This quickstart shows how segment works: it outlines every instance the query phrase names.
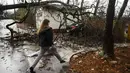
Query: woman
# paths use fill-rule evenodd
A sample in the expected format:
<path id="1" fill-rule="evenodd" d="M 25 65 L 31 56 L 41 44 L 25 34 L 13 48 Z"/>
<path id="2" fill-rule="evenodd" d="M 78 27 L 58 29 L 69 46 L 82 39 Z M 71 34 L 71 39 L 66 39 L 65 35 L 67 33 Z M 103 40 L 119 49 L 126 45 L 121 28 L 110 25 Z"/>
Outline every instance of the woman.
<path id="1" fill-rule="evenodd" d="M 51 54 L 55 55 L 60 62 L 60 63 L 64 63 L 66 61 L 62 60 L 62 59 L 58 53 L 57 52 L 56 48 L 51 46 L 53 46 L 53 32 L 51 27 L 49 27 L 49 22 L 51 22 L 47 19 L 45 19 L 42 23 L 41 27 L 40 28 L 37 33 L 39 36 L 39 42 L 40 48 L 41 46 L 40 52 L 37 58 L 33 64 L 30 68 L 30 72 L 32 73 L 36 73 L 33 71 L 35 67 L 39 61 L 43 56 L 45 52 L 47 52 L 51 51 Z"/>

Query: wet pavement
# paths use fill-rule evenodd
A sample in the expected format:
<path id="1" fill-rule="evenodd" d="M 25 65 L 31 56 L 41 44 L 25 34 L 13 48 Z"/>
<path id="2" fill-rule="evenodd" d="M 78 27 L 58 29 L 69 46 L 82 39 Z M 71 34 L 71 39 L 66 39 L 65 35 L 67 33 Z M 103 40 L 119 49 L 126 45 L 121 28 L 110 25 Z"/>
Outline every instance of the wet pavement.
<path id="1" fill-rule="evenodd" d="M 11 23 L 13 21 L 11 20 L 7 20 L 3 21 L 0 21 L 0 67 L 1 65 L 0 69 L 0 73 L 27 73 L 27 69 L 31 66 L 36 58 L 40 48 L 37 44 L 28 42 L 29 41 L 20 41 L 13 43 L 10 43 L 10 42 L 4 39 L 6 37 L 10 35 L 9 30 L 6 29 L 5 26 L 7 23 Z M 77 44 L 78 48 L 78 49 L 74 50 L 76 49 L 70 47 L 64 46 L 62 46 L 66 43 L 64 42 L 57 42 L 56 46 L 58 51 L 58 52 L 61 56 L 66 62 L 65 64 L 60 64 L 58 60 L 57 61 L 56 57 L 52 56 L 43 57 L 38 64 L 34 70 L 37 72 L 35 73 L 66 73 L 67 67 L 69 66 L 68 63 L 70 58 L 73 54 L 77 52 L 84 51 L 96 50 L 96 48 L 100 48 L 102 47 L 97 47 L 93 48 L 85 47 L 78 45 Z M 17 30 L 15 25 L 13 25 L 12 28 L 15 28 L 13 29 Z M 119 44 L 115 44 L 117 47 L 121 45 Z M 14 45 L 12 46 L 11 44 L 12 44 Z M 72 44 L 71 42 L 70 44 Z M 18 46 L 15 46 L 16 45 Z"/>
<path id="2" fill-rule="evenodd" d="M 11 20 L 8 21 L 0 21 L 0 39 L 1 37 L 0 42 L 0 67 L 1 65 L 0 70 L 1 72 L 0 73 L 25 73 L 26 70 L 29 66 L 29 64 L 26 57 L 24 56 L 24 52 L 23 51 L 19 51 L 20 49 L 20 47 L 18 48 L 11 47 L 11 46 L 8 41 L 7 41 L 1 38 L 4 38 L 10 35 L 8 35 L 9 33 L 9 29 L 8 31 L 5 27 L 5 25 L 8 23 L 13 21 Z"/>
<path id="3" fill-rule="evenodd" d="M 23 52 L 21 51 L 18 50 L 20 49 L 15 49 L 13 52 L 13 48 L 7 44 L 9 42 L 5 41 L 0 41 L 0 67 L 1 65 L 0 69 L 1 73 L 25 73 L 26 70 L 29 65 L 27 60 L 26 57 L 25 57 Z"/>
<path id="4" fill-rule="evenodd" d="M 8 23 L 12 22 L 12 20 L 8 21 L 4 20 L 6 21 L 0 21 L 0 67 L 1 65 L 0 70 L 1 72 L 0 73 L 26 73 L 27 70 L 32 64 L 36 58 L 40 47 L 37 44 L 28 42 L 29 41 L 22 41 L 16 42 L 14 43 L 10 43 L 10 42 L 3 39 L 4 38 L 10 35 L 9 31 L 5 28 L 5 25 Z M 69 47 L 63 47 L 65 48 L 59 47 L 61 48 L 57 47 L 57 49 L 62 58 L 67 62 L 63 64 L 62 63 L 61 65 L 59 61 L 58 61 L 56 57 L 52 56 L 43 57 L 38 64 L 34 70 L 37 72 L 35 73 L 66 73 L 66 70 L 68 66 L 69 58 L 72 57 L 70 56 L 76 52 L 81 51 L 83 50 L 79 50 L 75 51 Z M 17 46 L 13 46 L 15 45 L 19 45 Z M 12 26 L 15 27 L 15 26 L 16 25 Z M 11 44 L 12 44 L 14 45 L 12 46 Z"/>

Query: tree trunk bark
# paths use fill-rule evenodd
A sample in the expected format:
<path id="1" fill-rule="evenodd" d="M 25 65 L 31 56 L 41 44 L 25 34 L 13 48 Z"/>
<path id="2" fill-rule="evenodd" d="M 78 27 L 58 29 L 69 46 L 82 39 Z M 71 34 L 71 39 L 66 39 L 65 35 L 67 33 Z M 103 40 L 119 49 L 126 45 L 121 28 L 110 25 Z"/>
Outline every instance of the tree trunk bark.
<path id="1" fill-rule="evenodd" d="M 115 25 L 113 31 L 114 29 L 114 35 L 116 39 L 116 40 L 120 40 L 117 42 L 124 42 L 124 29 L 123 25 L 124 25 L 126 24 L 122 23 L 119 21 L 123 15 L 123 14 L 128 3 L 128 0 L 124 0 L 123 4 L 118 15 Z"/>
<path id="2" fill-rule="evenodd" d="M 67 0 L 67 4 L 69 4 L 70 0 Z"/>
<path id="3" fill-rule="evenodd" d="M 29 3 L 23 3 L 10 5 L 0 5 L 0 12 L 3 12 L 1 11 L 10 9 L 21 8 L 25 8 L 29 7 L 40 6 L 40 5 L 43 6 L 48 5 L 50 3 L 59 3 L 66 6 L 71 6 L 71 5 L 64 3 L 60 1 L 44 1 L 42 2 Z"/>
<path id="4" fill-rule="evenodd" d="M 117 21 L 119 21 L 123 14 L 128 3 L 128 0 L 124 0 L 123 4 L 120 10 Z"/>
<path id="5" fill-rule="evenodd" d="M 115 9 L 115 1 L 117 0 L 109 0 L 109 3 L 107 11 L 106 20 L 106 24 L 104 36 L 104 41 L 103 46 L 104 54 L 108 56 L 109 57 L 113 58 L 114 56 L 114 43 L 112 31 L 113 26 L 113 22 Z"/>
<path id="6" fill-rule="evenodd" d="M 100 1 L 101 0 L 98 0 L 95 8 L 94 15 L 98 14 L 97 13 L 98 8 Z"/>

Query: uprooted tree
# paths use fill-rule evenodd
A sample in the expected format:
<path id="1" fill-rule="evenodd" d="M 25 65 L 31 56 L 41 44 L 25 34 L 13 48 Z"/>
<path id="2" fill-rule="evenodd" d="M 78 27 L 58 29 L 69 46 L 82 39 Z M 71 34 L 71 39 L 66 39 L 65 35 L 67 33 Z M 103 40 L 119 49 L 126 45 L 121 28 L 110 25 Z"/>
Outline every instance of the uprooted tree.
<path id="1" fill-rule="evenodd" d="M 44 9 L 48 9 L 57 11 L 63 14 L 64 18 L 60 20 L 65 20 L 61 23 L 60 27 L 66 23 L 66 20 L 72 21 L 76 23 L 80 23 L 84 24 L 84 26 L 88 27 L 84 29 L 92 29 L 93 25 L 91 25 L 90 21 L 95 22 L 93 23 L 97 24 L 99 23 L 93 21 L 96 21 L 98 17 L 99 18 L 103 19 L 99 21 L 103 21 L 105 18 L 103 17 L 105 14 L 105 12 L 103 11 L 105 7 L 103 6 L 101 6 L 99 7 L 100 0 L 96 0 L 97 2 L 95 7 L 93 3 L 91 6 L 83 6 L 84 2 L 84 0 L 82 0 L 81 5 L 80 7 L 73 4 L 71 6 L 70 1 L 71 0 L 67 0 L 67 3 L 66 3 L 59 1 L 53 0 L 55 1 L 46 1 L 40 2 L 40 0 L 39 1 L 39 2 L 24 3 L 11 5 L 1 5 L 0 7 L 0 11 L 7 10 L 7 9 L 22 8 L 28 8 L 28 10 L 25 16 L 18 22 L 17 21 L 7 25 L 7 27 L 11 32 L 12 38 L 13 36 L 13 30 L 9 28 L 9 26 L 14 24 L 15 23 L 21 23 L 26 19 L 28 15 L 30 10 L 29 8 L 32 7 L 40 6 L 41 7 Z M 105 53 L 105 55 L 110 56 L 108 57 L 113 57 L 114 55 L 114 43 L 112 31 L 113 25 L 113 21 L 115 9 L 115 1 L 117 0 L 109 0 L 109 3 L 106 16 L 106 25 L 105 29 L 104 38 L 103 49 Z M 94 13 L 90 11 L 86 11 L 85 9 L 95 9 Z M 62 6 L 58 7 L 54 4 L 52 3 L 57 3 L 61 5 Z M 67 16 L 71 15 L 73 18 L 77 19 L 75 20 L 71 19 Z M 83 30 L 85 31 L 84 34 L 86 34 L 87 30 Z M 98 12 L 98 9 L 100 9 L 100 12 Z M 93 31 L 89 32 L 92 33 L 92 32 Z M 96 16 L 97 18 L 95 18 Z M 86 23 L 87 21 L 87 25 Z"/>
<path id="2" fill-rule="evenodd" d="M 39 6 L 43 8 L 44 9 L 54 10 L 59 12 L 63 14 L 64 18 L 63 20 L 64 20 L 68 19 L 67 20 L 77 23 L 81 23 L 85 24 L 85 23 L 87 19 L 85 19 L 86 16 L 89 20 L 90 15 L 93 14 L 93 13 L 89 11 L 87 12 L 86 13 L 85 9 L 89 9 L 93 8 L 93 6 L 92 4 L 89 8 L 89 6 L 83 7 L 84 0 L 82 0 L 81 7 L 79 7 L 73 4 L 72 5 L 70 4 L 64 3 L 60 1 L 47 1 L 39 2 L 25 3 L 11 5 L 7 5 L 1 6 L 1 11 L 8 9 L 21 8 L 28 8 L 33 6 L 34 7 Z M 71 16 L 75 19 L 77 20 L 70 19 L 69 16 Z M 59 6 L 52 3 L 56 3 L 60 4 L 59 7 L 57 7 Z M 87 26 L 89 27 L 87 28 L 91 28 L 91 24 L 88 25 L 90 26 L 86 25 Z M 63 24 L 66 22 L 64 21 L 63 21 L 62 25 Z M 80 19 L 81 16 L 82 19 Z"/>

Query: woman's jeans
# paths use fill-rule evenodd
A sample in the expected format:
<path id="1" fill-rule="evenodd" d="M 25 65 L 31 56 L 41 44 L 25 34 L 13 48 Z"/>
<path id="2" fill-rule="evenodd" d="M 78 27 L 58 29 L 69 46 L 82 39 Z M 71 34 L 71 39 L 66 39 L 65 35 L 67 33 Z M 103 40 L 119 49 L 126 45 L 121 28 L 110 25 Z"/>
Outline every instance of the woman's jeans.
<path id="1" fill-rule="evenodd" d="M 41 47 L 40 52 L 38 56 L 31 67 L 35 68 L 35 67 L 39 61 L 44 55 L 47 51 L 50 55 L 51 54 L 55 55 L 58 60 L 61 61 L 62 61 L 62 59 L 58 53 L 55 47 L 53 46 L 51 47 Z"/>

